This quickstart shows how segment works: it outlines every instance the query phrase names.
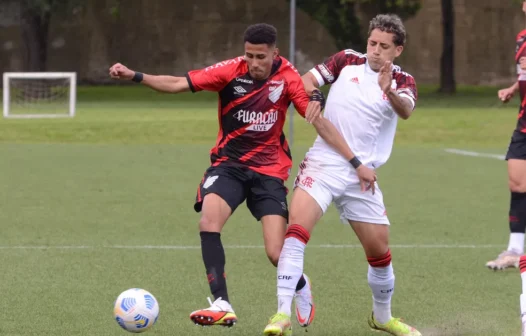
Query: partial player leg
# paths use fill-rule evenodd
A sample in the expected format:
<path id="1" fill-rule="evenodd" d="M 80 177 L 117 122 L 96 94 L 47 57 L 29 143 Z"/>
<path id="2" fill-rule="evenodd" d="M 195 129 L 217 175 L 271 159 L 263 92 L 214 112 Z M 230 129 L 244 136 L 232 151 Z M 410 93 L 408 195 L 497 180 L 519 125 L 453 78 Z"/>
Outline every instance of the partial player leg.
<path id="1" fill-rule="evenodd" d="M 265 250 L 268 259 L 274 266 L 278 266 L 279 257 L 282 249 L 287 226 L 287 222 L 286 218 L 280 215 L 266 215 L 261 217 L 261 219 L 263 234 Z"/>
<path id="2" fill-rule="evenodd" d="M 323 210 L 313 197 L 307 192 L 300 188 L 296 188 L 293 195 L 290 212 L 290 225 L 286 232 L 284 245 L 280 255 L 278 266 L 278 312 L 270 318 L 269 323 L 264 331 L 265 335 L 291 335 L 291 321 L 290 321 L 292 301 L 296 293 L 297 284 L 303 273 L 303 264 L 305 247 L 310 238 L 310 234 L 316 223 L 322 216 Z M 308 325 L 312 320 L 314 316 L 314 310 L 312 306 L 304 306 L 296 301 L 297 305 L 296 315 L 301 325 Z M 328 206 L 330 202 L 330 198 L 326 205 Z M 310 293 L 310 283 L 308 288 Z"/>
<path id="3" fill-rule="evenodd" d="M 286 220 L 284 217 L 277 215 L 267 215 L 261 218 L 263 226 L 264 239 L 266 252 L 269 259 L 273 265 L 277 266 L 285 237 L 286 231 Z M 295 298 L 296 314 L 297 319 L 300 325 L 306 327 L 313 321 L 315 314 L 315 305 L 313 301 L 311 282 L 307 275 L 303 274 L 296 285 L 294 297 Z"/>
<path id="4" fill-rule="evenodd" d="M 284 240 L 287 227 L 288 210 L 287 203 L 287 190 L 284 185 L 282 180 L 272 177 L 260 174 L 254 173 L 253 182 L 247 197 L 247 205 L 256 219 L 262 222 L 264 242 L 267 256 L 273 265 L 277 267 Z M 296 286 L 295 298 L 298 320 L 304 326 L 310 325 L 314 317 L 315 307 L 313 302 L 310 281 L 306 275 L 302 275 Z"/>
<path id="5" fill-rule="evenodd" d="M 344 195 L 336 200 L 336 205 L 340 213 L 342 221 L 351 225 L 362 245 L 369 264 L 368 271 L 368 282 L 373 294 L 373 311 L 368 322 L 371 328 L 390 333 L 397 336 L 416 336 L 421 335 L 416 329 L 391 316 L 391 299 L 394 292 L 395 278 L 393 267 L 391 261 L 391 253 L 389 247 L 389 222 L 383 200 L 383 194 L 377 184 L 375 194 L 370 191 L 361 192 L 359 184 L 349 184 Z"/>
<path id="6" fill-rule="evenodd" d="M 373 312 L 368 322 L 371 328 L 377 330 L 384 331 L 397 336 L 420 336 L 421 334 L 414 328 L 402 322 L 397 318 L 393 318 L 391 314 L 391 299 L 394 292 L 395 281 L 395 277 L 391 260 L 391 254 L 388 246 L 389 230 L 389 226 L 385 224 L 376 224 L 354 221 L 349 221 L 364 249 L 369 264 L 368 273 L 368 280 L 373 296 Z"/>
<path id="7" fill-rule="evenodd" d="M 278 215 L 264 215 L 261 219 L 263 229 L 264 243 L 266 253 L 269 260 L 273 265 L 277 267 L 284 240 L 287 227 L 287 223 L 285 217 Z M 297 293 L 307 285 L 306 275 L 303 275 L 298 282 L 296 289 Z M 272 208 L 270 206 L 266 209 Z"/>
<path id="8" fill-rule="evenodd" d="M 520 271 L 522 282 L 522 293 L 520 296 L 521 319 L 522 327 L 522 331 L 521 335 L 526 336 L 526 255 L 525 257 L 524 255 L 520 257 L 520 264 L 519 262 Z"/>
<path id="9" fill-rule="evenodd" d="M 524 243 L 526 227 L 526 160 L 518 159 L 508 159 L 508 164 L 509 186 L 511 193 L 509 216 L 510 237 L 507 250 L 502 252 L 495 260 L 490 261 L 485 265 L 489 268 L 495 270 L 502 270 L 511 267 L 518 267 L 520 257 L 524 252 Z M 515 146 L 513 144 L 509 146 Z"/>
<path id="10" fill-rule="evenodd" d="M 226 281 L 225 270 L 225 254 L 221 240 L 220 233 L 231 213 L 231 209 L 228 205 L 222 198 L 215 194 L 207 194 L 204 198 L 201 218 L 199 223 L 201 240 L 201 249 L 211 293 L 214 297 L 214 303 L 209 299 L 210 307 L 192 312 L 190 317 L 197 325 L 226 325 L 231 326 L 238 320 L 229 302 Z"/>
<path id="11" fill-rule="evenodd" d="M 526 229 L 526 160 L 509 159 L 508 162 L 509 188 L 511 192 L 511 198 L 509 216 L 511 235 L 508 250 L 515 252 L 521 255 L 524 253 L 524 240 Z M 524 146 L 526 150 L 526 144 Z"/>
<path id="12" fill-rule="evenodd" d="M 332 201 L 334 196 L 344 192 L 346 184 L 340 178 L 342 174 L 339 170 L 335 172 L 325 167 L 321 161 L 306 157 L 300 165 L 300 169 L 296 178 L 290 209 L 289 220 L 289 226 L 286 232 L 284 244 L 279 257 L 277 276 L 278 308 L 277 314 L 271 317 L 268 324 L 264 330 L 264 335 L 290 335 L 292 331 L 290 318 L 291 314 L 291 307 L 298 283 L 303 273 L 304 250 L 313 229 Z M 302 295 L 296 295 L 296 314 L 299 324 L 305 326 L 312 321 L 315 311 L 312 304 L 312 297 L 310 293 L 310 283 L 306 277 L 308 286 L 301 290 Z"/>
<path id="13" fill-rule="evenodd" d="M 245 198 L 243 183 L 232 175 L 228 170 L 216 169 L 209 169 L 208 176 L 200 185 L 195 209 L 202 212 L 199 224 L 202 255 L 211 292 L 214 297 L 214 303 L 209 299 L 210 307 L 192 312 L 189 317 L 196 324 L 205 326 L 212 325 L 232 326 L 238 320 L 230 304 L 227 288 L 225 270 L 226 257 L 221 240 L 221 230 L 233 211 Z"/>

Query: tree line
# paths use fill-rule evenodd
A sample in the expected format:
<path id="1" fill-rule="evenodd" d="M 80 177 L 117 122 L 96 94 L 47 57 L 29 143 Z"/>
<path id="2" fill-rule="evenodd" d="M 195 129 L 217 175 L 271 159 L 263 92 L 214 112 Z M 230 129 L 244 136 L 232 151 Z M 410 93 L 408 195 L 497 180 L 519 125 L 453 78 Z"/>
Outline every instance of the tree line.
<path id="1" fill-rule="evenodd" d="M 297 7 L 302 10 L 325 27 L 334 38 L 339 49 L 351 48 L 361 50 L 365 49 L 367 32 L 362 31 L 362 24 L 357 12 L 357 4 L 361 13 L 370 19 L 378 13 L 394 13 L 405 19 L 412 17 L 418 12 L 422 5 L 423 0 L 297 0 Z M 21 5 L 21 31 L 26 50 L 24 54 L 24 71 L 46 71 L 47 67 L 48 38 L 50 23 L 53 16 L 60 12 L 71 12 L 75 7 L 84 5 L 84 0 L 19 0 Z M 455 47 L 454 32 L 454 19 L 453 0 L 441 0 L 442 23 L 443 39 L 440 66 L 440 81 L 439 92 L 452 94 L 456 92 L 456 85 L 454 71 L 454 51 Z M 113 11 L 117 8 L 120 0 L 115 0 Z"/>

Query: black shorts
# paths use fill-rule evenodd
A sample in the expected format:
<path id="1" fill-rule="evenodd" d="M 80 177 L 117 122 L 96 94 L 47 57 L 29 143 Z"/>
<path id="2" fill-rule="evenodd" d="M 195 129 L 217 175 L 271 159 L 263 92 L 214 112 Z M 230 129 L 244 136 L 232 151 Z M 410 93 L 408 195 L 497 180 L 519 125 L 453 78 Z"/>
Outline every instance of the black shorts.
<path id="1" fill-rule="evenodd" d="M 213 193 L 219 195 L 230 207 L 233 214 L 238 206 L 246 200 L 247 207 L 258 222 L 263 216 L 270 215 L 280 215 L 288 220 L 287 189 L 281 179 L 257 173 L 247 168 L 224 166 L 217 166 L 208 168 L 198 188 L 196 200 L 194 207 L 196 212 L 201 212 L 204 197 L 208 194 Z"/>
<path id="2" fill-rule="evenodd" d="M 506 160 L 511 159 L 526 160 L 526 134 L 515 130 L 511 139 L 507 154 L 506 155 Z"/>

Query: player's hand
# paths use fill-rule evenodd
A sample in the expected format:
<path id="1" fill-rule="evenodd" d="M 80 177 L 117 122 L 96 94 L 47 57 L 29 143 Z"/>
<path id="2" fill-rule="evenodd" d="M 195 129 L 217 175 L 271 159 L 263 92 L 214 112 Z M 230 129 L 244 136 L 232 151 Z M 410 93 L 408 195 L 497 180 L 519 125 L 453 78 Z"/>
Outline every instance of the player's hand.
<path id="1" fill-rule="evenodd" d="M 371 189 L 374 196 L 375 192 L 375 183 L 377 179 L 376 172 L 372 169 L 362 164 L 356 170 L 358 176 L 360 181 L 361 191 L 365 192 L 370 189 Z"/>
<path id="2" fill-rule="evenodd" d="M 321 116 L 321 106 L 320 102 L 316 101 L 310 101 L 307 107 L 305 114 L 305 119 L 308 123 L 312 123 L 315 119 Z"/>
<path id="3" fill-rule="evenodd" d="M 498 91 L 498 96 L 501 101 L 505 103 L 506 103 L 513 97 L 514 93 L 514 92 L 513 88 L 506 88 Z"/>
<path id="4" fill-rule="evenodd" d="M 392 62 L 388 61 L 386 61 L 383 66 L 379 69 L 378 83 L 381 89 L 384 93 L 388 93 L 391 89 L 392 81 L 393 78 L 392 73 Z"/>
<path id="5" fill-rule="evenodd" d="M 119 63 L 117 63 L 110 67 L 109 72 L 110 77 L 116 79 L 123 79 L 130 80 L 134 77 L 135 73 L 135 72 L 129 69 L 125 66 Z"/>

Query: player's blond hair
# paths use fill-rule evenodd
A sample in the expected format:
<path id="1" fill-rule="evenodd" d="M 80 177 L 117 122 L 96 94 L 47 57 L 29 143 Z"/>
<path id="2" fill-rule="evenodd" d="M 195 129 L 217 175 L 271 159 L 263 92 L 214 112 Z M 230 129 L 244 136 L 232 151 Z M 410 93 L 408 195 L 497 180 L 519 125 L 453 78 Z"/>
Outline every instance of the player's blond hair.
<path id="1" fill-rule="evenodd" d="M 406 39 L 406 31 L 403 23 L 401 19 L 398 15 L 394 14 L 379 14 L 370 21 L 368 34 L 370 35 L 374 29 L 378 29 L 384 32 L 392 33 L 394 36 L 393 41 L 396 46 L 401 46 L 405 45 Z"/>

